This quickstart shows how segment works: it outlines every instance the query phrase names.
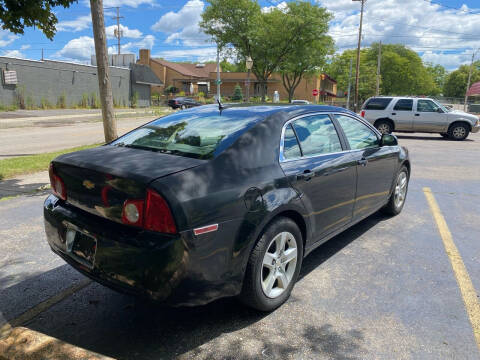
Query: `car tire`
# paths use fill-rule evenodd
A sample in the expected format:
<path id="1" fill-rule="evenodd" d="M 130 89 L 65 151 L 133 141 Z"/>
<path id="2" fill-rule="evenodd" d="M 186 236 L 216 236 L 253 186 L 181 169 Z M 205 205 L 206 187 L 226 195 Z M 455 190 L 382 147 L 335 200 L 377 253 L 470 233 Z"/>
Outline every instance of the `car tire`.
<path id="1" fill-rule="evenodd" d="M 269 224 L 252 250 L 247 266 L 242 291 L 239 298 L 246 305 L 260 311 L 269 312 L 279 307 L 288 299 L 300 272 L 303 258 L 303 241 L 301 232 L 295 222 L 288 218 L 280 217 Z M 283 242 L 283 250 L 280 248 Z"/>
<path id="2" fill-rule="evenodd" d="M 448 134 L 446 133 L 440 133 L 440 134 L 443 138 L 448 139 L 450 138 Z"/>
<path id="3" fill-rule="evenodd" d="M 403 209 L 408 191 L 409 175 L 408 170 L 406 166 L 402 166 L 396 177 L 395 184 L 391 195 L 387 204 L 381 209 L 383 213 L 393 216 L 398 215 Z"/>
<path id="4" fill-rule="evenodd" d="M 469 134 L 470 130 L 468 126 L 465 124 L 461 123 L 457 123 L 451 125 L 448 131 L 448 135 L 452 140 L 461 141 L 467 138 Z"/>
<path id="5" fill-rule="evenodd" d="M 388 121 L 384 120 L 380 120 L 375 123 L 375 126 L 380 133 L 383 134 L 390 134 L 393 132 L 393 128 L 391 123 Z"/>

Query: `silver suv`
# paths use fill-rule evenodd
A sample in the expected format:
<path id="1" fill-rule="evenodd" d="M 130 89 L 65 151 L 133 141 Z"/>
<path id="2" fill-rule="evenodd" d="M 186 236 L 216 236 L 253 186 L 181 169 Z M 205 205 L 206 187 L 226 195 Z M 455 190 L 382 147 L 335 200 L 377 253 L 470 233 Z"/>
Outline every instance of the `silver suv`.
<path id="1" fill-rule="evenodd" d="M 402 132 L 418 132 L 439 133 L 442 137 L 457 140 L 464 140 L 468 136 L 470 132 L 476 133 L 480 130 L 479 117 L 460 111 L 448 109 L 433 99 L 429 98 L 395 97 L 371 97 L 364 104 L 361 111 L 361 115 L 376 127 L 381 133 Z"/>

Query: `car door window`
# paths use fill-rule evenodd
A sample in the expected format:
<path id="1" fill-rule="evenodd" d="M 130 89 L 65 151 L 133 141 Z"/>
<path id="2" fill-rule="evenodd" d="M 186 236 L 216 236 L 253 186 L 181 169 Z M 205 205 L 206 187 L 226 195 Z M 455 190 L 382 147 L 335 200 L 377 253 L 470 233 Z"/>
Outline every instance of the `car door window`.
<path id="1" fill-rule="evenodd" d="M 412 111 L 413 105 L 413 99 L 402 99 L 398 100 L 394 107 L 394 110 L 399 111 Z"/>
<path id="2" fill-rule="evenodd" d="M 345 135 L 350 145 L 350 148 L 353 150 L 379 146 L 380 141 L 374 131 L 360 121 L 348 116 L 338 115 L 334 115 L 342 128 Z"/>
<path id="3" fill-rule="evenodd" d="M 417 111 L 420 112 L 437 112 L 440 107 L 432 101 L 430 100 L 418 100 L 417 105 Z"/>
<path id="4" fill-rule="evenodd" d="M 296 158 L 301 157 L 301 153 L 299 145 L 295 134 L 291 126 L 291 124 L 290 124 L 286 127 L 284 135 L 284 142 L 283 155 L 285 159 L 292 159 Z"/>
<path id="5" fill-rule="evenodd" d="M 303 155 L 308 156 L 339 152 L 343 150 L 337 132 L 333 123 L 328 115 L 322 114 L 302 118 L 293 122 L 293 127 L 296 133 Z"/>

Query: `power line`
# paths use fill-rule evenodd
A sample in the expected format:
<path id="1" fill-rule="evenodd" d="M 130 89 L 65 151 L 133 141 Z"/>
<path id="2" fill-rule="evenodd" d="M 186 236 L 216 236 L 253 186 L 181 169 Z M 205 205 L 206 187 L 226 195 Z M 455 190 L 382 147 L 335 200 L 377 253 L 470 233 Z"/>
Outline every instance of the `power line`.
<path id="1" fill-rule="evenodd" d="M 442 4 L 442 3 L 430 0 L 422 0 L 430 4 L 434 4 L 442 7 L 459 11 L 464 12 L 470 14 L 476 15 L 480 15 L 480 13 L 478 12 L 472 12 L 471 10 L 467 10 L 450 6 Z"/>

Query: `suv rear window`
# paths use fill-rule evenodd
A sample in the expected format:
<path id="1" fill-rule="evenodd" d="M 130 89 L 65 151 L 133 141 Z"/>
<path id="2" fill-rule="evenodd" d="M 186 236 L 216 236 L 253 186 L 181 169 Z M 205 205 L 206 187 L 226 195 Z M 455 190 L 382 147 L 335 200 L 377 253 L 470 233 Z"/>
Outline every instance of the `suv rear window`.
<path id="1" fill-rule="evenodd" d="M 413 104 L 413 100 L 411 99 L 399 99 L 395 105 L 393 110 L 404 111 L 412 111 Z"/>
<path id="2" fill-rule="evenodd" d="M 228 147 L 245 131 L 264 117 L 242 110 L 230 109 L 227 114 L 222 114 L 217 110 L 200 111 L 193 112 L 183 111 L 160 118 L 128 133 L 114 141 L 110 145 L 135 148 L 200 159 L 212 159 Z"/>
<path id="3" fill-rule="evenodd" d="M 368 110 L 384 110 L 388 105 L 391 102 L 392 98 L 370 98 L 365 104 L 363 108 L 363 109 Z"/>

